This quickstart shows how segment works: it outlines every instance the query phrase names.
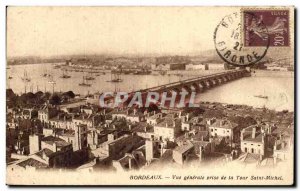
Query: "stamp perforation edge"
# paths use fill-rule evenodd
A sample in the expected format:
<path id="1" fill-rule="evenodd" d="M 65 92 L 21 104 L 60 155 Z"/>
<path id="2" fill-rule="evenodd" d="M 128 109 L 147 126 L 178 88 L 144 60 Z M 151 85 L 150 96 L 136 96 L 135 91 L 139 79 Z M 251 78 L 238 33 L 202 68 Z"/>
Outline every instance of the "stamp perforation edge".
<path id="1" fill-rule="evenodd" d="M 244 29 L 244 20 L 243 15 L 244 11 L 254 11 L 256 10 L 261 11 L 265 10 L 270 11 L 270 10 L 283 11 L 288 11 L 288 22 L 289 20 L 288 29 L 289 34 L 288 37 L 288 46 L 276 46 L 276 48 L 287 48 L 287 47 L 291 48 L 291 39 L 290 30 L 292 27 L 290 14 L 291 10 L 291 8 L 293 8 L 294 11 L 294 6 L 289 7 L 276 7 L 272 8 L 268 7 L 259 7 L 241 8 L 240 10 L 241 20 L 241 24 L 243 24 L 243 25 L 240 30 L 241 36 L 241 40 L 244 44 L 244 34 L 242 30 Z"/>

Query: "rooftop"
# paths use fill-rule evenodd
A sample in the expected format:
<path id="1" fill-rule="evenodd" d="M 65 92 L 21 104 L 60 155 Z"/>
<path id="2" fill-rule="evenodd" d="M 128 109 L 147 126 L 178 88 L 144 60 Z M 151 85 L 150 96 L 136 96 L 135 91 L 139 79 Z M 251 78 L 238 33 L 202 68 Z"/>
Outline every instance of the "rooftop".
<path id="1" fill-rule="evenodd" d="M 181 146 L 176 147 L 174 150 L 174 151 L 182 154 L 188 151 L 194 147 L 194 145 L 190 143 L 186 143 Z"/>
<path id="2" fill-rule="evenodd" d="M 174 123 L 176 127 L 177 126 L 181 125 L 181 123 L 180 119 L 170 118 L 164 118 L 163 121 L 156 125 L 156 126 L 161 127 L 170 128 L 174 128 Z"/>
<path id="3" fill-rule="evenodd" d="M 62 147 L 67 146 L 72 144 L 70 143 L 69 143 L 62 139 L 58 137 L 55 137 L 51 135 L 43 138 L 42 137 L 42 142 L 44 142 L 48 144 L 53 145 L 55 143 L 58 147 Z"/>
<path id="4" fill-rule="evenodd" d="M 214 127 L 220 128 L 231 129 L 237 128 L 236 127 L 239 125 L 228 120 L 222 119 L 217 119 L 216 122 L 215 122 L 211 125 Z"/>
<path id="5" fill-rule="evenodd" d="M 39 168 L 47 168 L 48 166 L 48 165 L 32 158 L 29 158 L 17 164 L 18 165 L 25 168 L 27 166 L 29 166 Z"/>

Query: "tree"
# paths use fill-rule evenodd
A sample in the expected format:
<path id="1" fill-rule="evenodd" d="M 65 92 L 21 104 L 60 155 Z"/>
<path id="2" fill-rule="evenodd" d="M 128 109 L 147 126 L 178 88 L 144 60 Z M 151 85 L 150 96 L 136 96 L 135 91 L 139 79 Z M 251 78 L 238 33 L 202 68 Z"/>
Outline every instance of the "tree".
<path id="1" fill-rule="evenodd" d="M 50 104 L 55 105 L 59 105 L 61 102 L 61 97 L 59 95 L 55 94 L 51 96 L 50 101 L 49 99 Z"/>
<path id="2" fill-rule="evenodd" d="M 74 92 L 72 91 L 68 91 L 62 94 L 65 96 L 68 96 L 70 98 L 74 98 L 75 96 Z"/>

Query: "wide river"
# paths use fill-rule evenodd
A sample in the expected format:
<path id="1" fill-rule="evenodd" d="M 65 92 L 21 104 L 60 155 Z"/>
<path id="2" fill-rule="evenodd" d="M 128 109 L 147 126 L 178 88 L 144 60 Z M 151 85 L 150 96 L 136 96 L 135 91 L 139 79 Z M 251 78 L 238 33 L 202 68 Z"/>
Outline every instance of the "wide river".
<path id="1" fill-rule="evenodd" d="M 7 88 L 11 88 L 16 93 L 21 93 L 25 92 L 25 86 L 27 92 L 31 91 L 36 92 L 37 90 L 44 91 L 59 91 L 67 91 L 71 90 L 76 93 L 83 95 L 89 93 L 108 91 L 129 91 L 142 89 L 190 78 L 198 76 L 202 76 L 223 71 L 174 71 L 172 75 L 124 75 L 120 76 L 124 81 L 117 83 L 109 82 L 112 76 L 109 71 L 98 76 L 94 74 L 95 80 L 87 81 L 92 85 L 89 87 L 78 86 L 83 82 L 83 72 L 68 72 L 71 78 L 64 79 L 59 77 L 62 75 L 62 70 L 53 68 L 54 64 L 33 64 L 31 65 L 19 65 L 9 66 L 10 69 L 7 69 Z M 198 95 L 196 99 L 203 101 L 219 102 L 233 104 L 244 104 L 256 107 L 266 107 L 270 109 L 280 110 L 287 109 L 294 112 L 294 72 L 289 72 L 258 71 L 250 77 L 243 78 L 227 83 L 204 92 Z M 22 78 L 25 72 L 31 78 L 31 82 L 23 83 Z M 51 74 L 56 84 L 54 85 L 50 83 L 51 79 L 41 76 L 45 73 Z M 268 96 L 268 99 L 255 97 L 254 95 L 259 95 Z M 181 76 L 175 74 L 183 74 Z"/>

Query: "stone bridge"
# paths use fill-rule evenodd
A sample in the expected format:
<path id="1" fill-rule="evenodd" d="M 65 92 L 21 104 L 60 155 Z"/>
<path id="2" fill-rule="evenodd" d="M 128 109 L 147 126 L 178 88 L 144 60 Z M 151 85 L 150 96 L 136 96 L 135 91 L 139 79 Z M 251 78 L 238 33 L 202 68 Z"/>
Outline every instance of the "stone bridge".
<path id="1" fill-rule="evenodd" d="M 180 92 L 188 92 L 187 96 L 188 95 L 191 95 L 192 92 L 200 93 L 204 91 L 212 88 L 243 77 L 249 76 L 252 74 L 251 73 L 244 69 L 240 69 L 242 70 L 231 70 L 219 73 L 204 76 L 192 78 L 175 82 L 170 83 L 154 87 L 143 89 L 137 91 L 129 92 L 128 95 L 128 99 L 125 104 L 125 105 L 129 103 L 130 101 L 134 96 L 136 92 L 140 92 L 142 97 L 143 103 L 147 97 L 148 92 L 156 92 L 162 95 L 162 93 L 167 92 L 167 95 L 170 95 L 176 92 L 178 96 Z M 104 98 L 105 102 L 110 102 L 116 97 L 112 96 L 111 96 L 109 97 Z"/>
<path id="2" fill-rule="evenodd" d="M 189 79 L 188 79 L 170 83 L 158 86 L 140 90 L 139 92 L 160 92 L 158 93 L 165 92 L 170 92 L 174 91 L 178 93 L 182 91 L 192 92 L 194 91 L 198 93 L 206 90 L 223 84 L 246 76 L 250 76 L 252 74 L 246 70 L 232 70 L 224 72 L 203 76 Z"/>

